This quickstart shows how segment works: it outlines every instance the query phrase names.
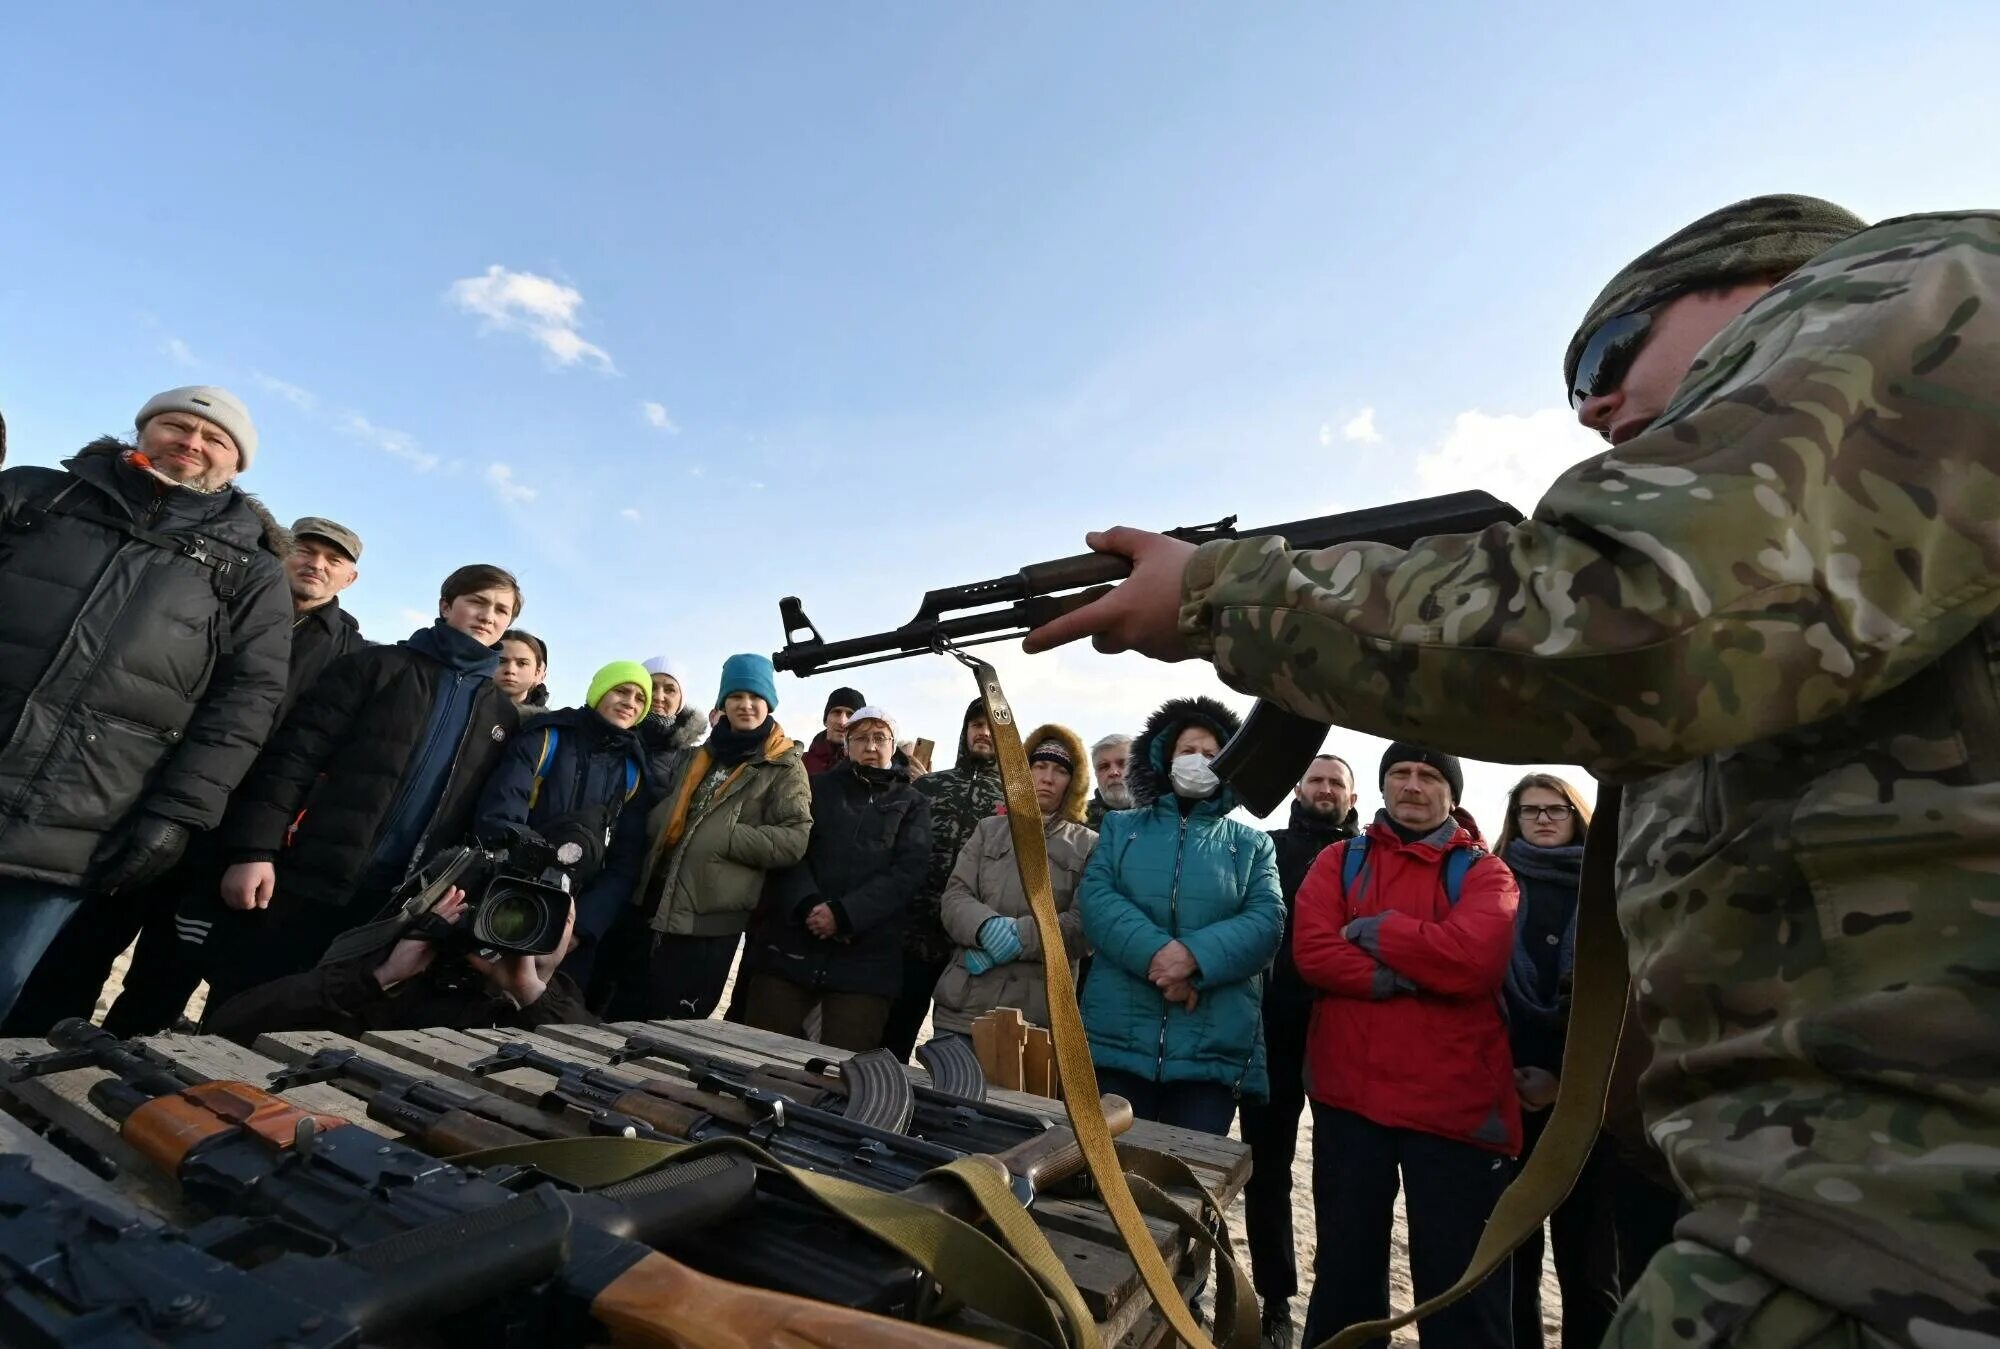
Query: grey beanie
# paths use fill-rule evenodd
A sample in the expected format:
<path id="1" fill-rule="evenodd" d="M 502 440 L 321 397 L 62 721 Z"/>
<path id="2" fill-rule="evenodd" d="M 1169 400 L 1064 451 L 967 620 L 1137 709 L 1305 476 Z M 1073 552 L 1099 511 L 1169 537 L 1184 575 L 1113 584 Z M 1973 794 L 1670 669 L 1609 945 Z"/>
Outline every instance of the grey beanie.
<path id="1" fill-rule="evenodd" d="M 212 422 L 227 432 L 240 452 L 239 472 L 250 467 L 257 444 L 257 432 L 248 410 L 238 397 L 217 386 L 186 386 L 159 393 L 147 401 L 135 418 L 135 429 L 142 429 L 153 416 L 172 411 L 185 412 Z"/>

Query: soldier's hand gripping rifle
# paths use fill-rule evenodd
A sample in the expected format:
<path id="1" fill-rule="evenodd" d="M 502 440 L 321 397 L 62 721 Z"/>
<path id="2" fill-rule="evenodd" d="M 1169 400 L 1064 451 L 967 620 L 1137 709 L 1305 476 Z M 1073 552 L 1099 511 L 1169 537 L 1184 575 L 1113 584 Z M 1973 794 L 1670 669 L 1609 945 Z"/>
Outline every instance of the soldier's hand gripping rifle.
<path id="1" fill-rule="evenodd" d="M 1012 575 L 926 593 L 915 616 L 901 627 L 878 634 L 833 642 L 825 641 L 794 595 L 779 601 L 787 644 L 772 657 L 776 668 L 805 676 L 1020 636 L 1106 594 L 1111 584 L 1129 575 L 1130 562 L 1113 554 L 1088 553 L 1022 568 Z M 1295 549 L 1318 549 L 1361 540 L 1406 548 L 1429 536 L 1477 532 L 1492 525 L 1519 523 L 1520 512 L 1486 492 L 1468 491 L 1257 528 L 1238 527 L 1234 515 L 1209 525 L 1168 530 L 1169 536 L 1198 544 L 1218 539 L 1279 536 Z M 1299 781 L 1330 727 L 1260 701 L 1212 766 L 1255 814 L 1268 814 Z"/>
<path id="2" fill-rule="evenodd" d="M 797 1101 L 775 1091 L 711 1072 L 692 1084 L 666 1078 L 633 1076 L 556 1056 L 527 1043 L 513 1041 L 467 1067 L 478 1074 L 528 1067 L 554 1078 L 544 1100 L 585 1109 L 610 1110 L 644 1122 L 665 1138 L 694 1142 L 724 1134 L 750 1138 L 784 1163 L 852 1180 L 942 1209 L 957 1218 L 977 1218 L 962 1192 L 924 1180 L 928 1172 L 977 1153 L 879 1129 Z M 1083 1170 L 1083 1157 L 1068 1126 L 1053 1126 L 1009 1149 L 989 1155 L 1006 1171 L 1015 1196 L 1026 1206 L 1040 1190 Z M 1129 1130 L 1134 1116 L 1122 1097 L 1102 1097 L 1107 1128 L 1115 1135 Z"/>
<path id="3" fill-rule="evenodd" d="M 347 1253 L 457 1217 L 492 1218 L 519 1195 L 501 1182 L 535 1183 L 536 1174 L 495 1167 L 483 1173 L 459 1168 L 334 1116 L 314 1115 L 248 1082 L 210 1081 L 192 1087 L 80 1018 L 52 1027 L 49 1040 L 111 1074 L 89 1088 L 90 1103 L 119 1124 L 122 1139 L 178 1183 L 192 1205 L 217 1215 L 255 1221 L 275 1233 L 304 1233 L 324 1248 Z M 608 1336 L 613 1344 L 680 1348 L 785 1343 L 807 1346 L 877 1343 L 901 1349 L 942 1349 L 965 1341 L 934 1330 L 704 1276 L 651 1248 L 650 1242 L 699 1228 L 741 1210 L 755 1191 L 755 1168 L 735 1158 L 702 1156 L 590 1193 L 558 1191 L 545 1183 L 532 1191 L 561 1206 L 571 1224 L 567 1256 L 546 1284 L 487 1301 L 474 1310 L 491 1321 L 456 1342 L 583 1344 Z"/>

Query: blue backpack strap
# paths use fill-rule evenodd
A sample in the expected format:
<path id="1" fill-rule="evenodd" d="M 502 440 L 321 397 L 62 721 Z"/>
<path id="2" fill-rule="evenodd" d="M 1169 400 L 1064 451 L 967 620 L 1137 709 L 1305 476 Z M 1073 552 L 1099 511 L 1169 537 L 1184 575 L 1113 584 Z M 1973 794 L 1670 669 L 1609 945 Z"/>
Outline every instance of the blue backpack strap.
<path id="1" fill-rule="evenodd" d="M 637 793 L 641 780 L 642 774 L 639 762 L 636 758 L 629 758 L 626 765 L 626 786 L 624 798 L 627 802 Z"/>
<path id="2" fill-rule="evenodd" d="M 1343 851 L 1342 876 L 1342 892 L 1344 897 L 1351 896 L 1365 866 L 1368 849 L 1368 835 L 1362 833 L 1347 841 Z"/>
<path id="3" fill-rule="evenodd" d="M 1448 905 L 1455 908 L 1459 901 L 1464 880 L 1473 865 L 1480 859 L 1488 855 L 1486 850 L 1476 845 L 1467 845 L 1451 849 L 1446 856 L 1444 866 L 1444 884 Z"/>
<path id="4" fill-rule="evenodd" d="M 557 728 L 552 725 L 544 728 L 543 742 L 536 764 L 528 805 L 531 810 L 537 804 L 541 787 L 555 755 L 558 742 Z"/>

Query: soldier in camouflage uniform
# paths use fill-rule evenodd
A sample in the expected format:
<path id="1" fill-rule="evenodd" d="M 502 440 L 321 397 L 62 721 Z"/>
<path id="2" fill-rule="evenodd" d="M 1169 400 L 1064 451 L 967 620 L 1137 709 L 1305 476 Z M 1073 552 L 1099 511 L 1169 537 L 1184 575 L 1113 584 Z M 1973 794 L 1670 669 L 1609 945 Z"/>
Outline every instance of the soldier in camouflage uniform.
<path id="1" fill-rule="evenodd" d="M 1625 787 L 1618 897 L 1642 1027 L 1657 1049 L 1639 1090 L 1650 1133 L 1694 1207 L 1623 1306 L 1606 1343 L 1618 1347 L 1903 1345 L 1945 1349 L 2000 1345 L 2000 213 L 1908 216 L 1870 228 L 1810 198 L 1758 198 L 1700 220 L 1626 268 L 1592 307 L 1565 360 L 1573 401 L 1614 448 L 1559 477 L 1528 522 L 1395 550 L 1368 543 L 1295 553 L 1273 538 L 1188 545 L 1134 532 L 1095 537 L 1094 545 L 1135 557 L 1134 577 L 1108 598 L 1036 634 L 1031 649 L 1095 632 L 1100 647 L 1208 657 L 1232 686 L 1379 737 L 1416 732 L 1482 759 L 1571 761 Z"/>
<path id="2" fill-rule="evenodd" d="M 963 717 L 956 758 L 952 769 L 926 774 L 914 783 L 915 790 L 930 802 L 932 847 L 926 879 L 906 918 L 903 980 L 883 1033 L 884 1045 L 907 1061 L 929 1013 L 936 982 L 960 948 L 945 931 L 940 916 L 940 900 L 962 847 L 980 820 L 994 814 L 1004 799 L 992 735 L 981 700 L 974 699 Z"/>

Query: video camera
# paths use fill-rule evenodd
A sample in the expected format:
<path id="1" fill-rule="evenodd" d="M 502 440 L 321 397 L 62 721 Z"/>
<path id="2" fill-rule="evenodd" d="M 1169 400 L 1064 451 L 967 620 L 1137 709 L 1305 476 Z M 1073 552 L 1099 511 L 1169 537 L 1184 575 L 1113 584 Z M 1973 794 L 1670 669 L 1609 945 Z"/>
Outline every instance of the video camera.
<path id="1" fill-rule="evenodd" d="M 552 843 L 524 826 L 511 825 L 492 838 L 446 848 L 431 856 L 397 893 L 394 903 L 414 926 L 422 926 L 452 887 L 464 891 L 466 913 L 456 924 L 432 929 L 436 934 L 482 952 L 538 956 L 555 952 L 562 942 L 571 906 L 571 871 L 584 860 L 585 848 L 576 841 Z"/>

